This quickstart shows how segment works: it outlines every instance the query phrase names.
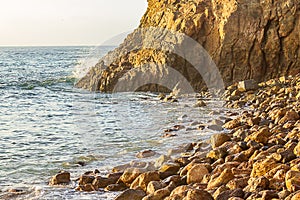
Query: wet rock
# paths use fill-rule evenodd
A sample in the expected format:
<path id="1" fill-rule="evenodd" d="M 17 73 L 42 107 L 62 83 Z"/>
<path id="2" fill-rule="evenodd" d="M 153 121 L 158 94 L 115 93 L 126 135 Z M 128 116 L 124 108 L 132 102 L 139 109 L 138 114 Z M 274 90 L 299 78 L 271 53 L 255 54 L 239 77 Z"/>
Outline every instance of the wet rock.
<path id="1" fill-rule="evenodd" d="M 184 144 L 180 146 L 173 149 L 168 150 L 168 156 L 174 155 L 176 154 L 185 153 L 189 151 L 193 150 L 193 146 L 190 142 L 190 144 Z"/>
<path id="2" fill-rule="evenodd" d="M 164 134 L 160 137 L 165 138 L 175 137 L 178 135 L 176 134 L 166 133 Z"/>
<path id="3" fill-rule="evenodd" d="M 124 172 L 126 169 L 131 167 L 131 165 L 129 164 L 125 164 L 121 165 L 113 167 L 112 171 L 113 173 Z"/>
<path id="4" fill-rule="evenodd" d="M 146 193 L 142 190 L 126 189 L 128 190 L 126 190 L 116 197 L 114 200 L 142 200 L 146 195 Z"/>
<path id="5" fill-rule="evenodd" d="M 223 171 L 220 175 L 215 178 L 212 178 L 209 182 L 207 187 L 208 189 L 212 189 L 220 186 L 223 185 L 227 184 L 230 180 L 234 179 L 234 175 L 232 174 L 231 170 L 227 169 L 224 170 L 226 171 Z"/>
<path id="6" fill-rule="evenodd" d="M 147 187 L 149 183 L 149 182 L 154 181 L 158 181 L 160 180 L 160 176 L 158 172 L 148 172 L 144 173 L 138 176 L 132 183 L 130 187 L 132 189 L 140 188 L 144 190 L 145 192 L 147 191 Z"/>
<path id="7" fill-rule="evenodd" d="M 49 183 L 50 185 L 54 185 L 69 184 L 71 180 L 70 179 L 70 173 L 66 171 L 62 171 L 60 172 L 51 178 L 51 179 Z"/>
<path id="8" fill-rule="evenodd" d="M 95 177 L 91 175 L 81 175 L 79 181 L 79 185 L 81 185 L 90 184 L 94 181 Z"/>
<path id="9" fill-rule="evenodd" d="M 219 133 L 221 134 L 216 134 L 212 136 L 211 137 L 211 142 L 212 148 L 215 148 L 220 146 L 227 141 L 230 141 L 231 139 L 229 135 L 228 137 L 228 135 L 224 133 Z"/>
<path id="10" fill-rule="evenodd" d="M 188 184 L 195 183 L 200 183 L 202 180 L 204 176 L 205 175 L 209 173 L 208 169 L 206 169 L 208 168 L 204 166 L 206 165 L 201 164 L 198 164 L 194 165 L 189 171 L 188 169 L 187 178 L 187 182 Z"/>
<path id="11" fill-rule="evenodd" d="M 116 183 L 118 179 L 110 178 L 100 177 L 102 176 L 97 176 L 93 179 L 92 184 L 93 186 L 99 188 L 104 188 L 108 186 L 109 185 Z"/>
<path id="12" fill-rule="evenodd" d="M 195 109 L 197 107 L 203 107 L 207 106 L 205 102 L 201 100 L 198 100 L 196 104 L 194 105 Z"/>
<path id="13" fill-rule="evenodd" d="M 156 153 L 155 151 L 150 150 L 146 150 L 141 152 L 140 152 L 135 156 L 138 158 L 146 158 L 154 156 Z"/>
<path id="14" fill-rule="evenodd" d="M 116 181 L 121 177 L 123 173 L 121 172 L 117 173 L 109 173 L 107 176 L 107 178 L 114 182 L 118 182 Z"/>
<path id="15" fill-rule="evenodd" d="M 166 94 L 162 93 L 161 92 L 158 96 L 159 100 L 164 100 L 166 98 Z"/>
<path id="16" fill-rule="evenodd" d="M 254 90 L 258 89 L 258 85 L 256 81 L 252 79 L 251 80 L 247 80 L 239 82 L 238 85 L 238 89 L 241 91 L 245 91 Z"/>
<path id="17" fill-rule="evenodd" d="M 103 190 L 108 191 L 123 191 L 127 189 L 128 189 L 126 185 L 123 183 L 117 183 L 115 184 L 111 184 L 104 188 L 106 189 Z"/>
<path id="18" fill-rule="evenodd" d="M 80 185 L 75 189 L 78 191 L 83 191 L 88 192 L 97 191 L 98 189 L 98 188 L 94 186 L 90 183 L 87 183 L 89 184 Z"/>
<path id="19" fill-rule="evenodd" d="M 26 193 L 26 191 L 22 189 L 18 188 L 12 188 L 10 189 L 6 192 L 16 195 L 21 195 Z"/>
<path id="20" fill-rule="evenodd" d="M 207 128 L 214 131 L 222 131 L 223 129 L 224 128 L 220 125 L 216 125 L 212 124 L 214 125 L 208 125 Z"/>
<path id="21" fill-rule="evenodd" d="M 161 155 L 155 162 L 154 166 L 156 167 L 154 168 L 158 168 L 162 166 L 162 165 L 170 160 L 170 157 L 165 155 Z"/>
<path id="22" fill-rule="evenodd" d="M 175 159 L 174 162 L 177 163 L 182 167 L 186 166 L 187 165 L 191 162 L 189 159 L 191 157 L 186 156 L 184 157 L 180 157 Z"/>
<path id="23" fill-rule="evenodd" d="M 211 124 L 215 125 L 222 126 L 224 125 L 223 121 L 222 121 L 218 119 L 213 119 L 211 122 Z"/>

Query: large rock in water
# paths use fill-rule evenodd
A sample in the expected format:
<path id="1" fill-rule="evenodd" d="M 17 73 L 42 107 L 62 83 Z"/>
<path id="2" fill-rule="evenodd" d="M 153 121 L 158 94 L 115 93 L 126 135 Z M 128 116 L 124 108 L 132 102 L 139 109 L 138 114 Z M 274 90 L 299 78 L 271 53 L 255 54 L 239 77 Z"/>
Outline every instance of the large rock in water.
<path id="1" fill-rule="evenodd" d="M 219 74 L 226 85 L 242 80 L 249 79 L 261 81 L 280 76 L 299 73 L 300 67 L 300 0 L 225 0 L 148 0 L 148 8 L 141 21 L 139 28 L 129 35 L 121 45 L 102 59 L 77 83 L 78 87 L 85 88 L 93 91 L 98 90 L 106 92 L 138 90 L 162 91 L 173 88 L 177 83 L 187 91 L 198 91 L 206 87 L 211 88 L 215 86 L 219 89 L 223 86 Z M 210 63 L 209 56 L 212 58 L 218 70 Z M 199 48 L 199 45 L 205 49 L 209 55 L 208 58 L 203 49 Z"/>

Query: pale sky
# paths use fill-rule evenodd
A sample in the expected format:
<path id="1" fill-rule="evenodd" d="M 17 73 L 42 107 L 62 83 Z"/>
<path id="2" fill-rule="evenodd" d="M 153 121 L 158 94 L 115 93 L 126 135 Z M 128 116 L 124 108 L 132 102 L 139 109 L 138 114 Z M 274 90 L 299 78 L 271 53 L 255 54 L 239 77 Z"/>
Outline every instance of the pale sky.
<path id="1" fill-rule="evenodd" d="M 130 31 L 137 27 L 142 16 L 146 10 L 147 6 L 147 0 L 0 0 L 0 46 L 22 46 L 75 45 L 98 45 L 121 33 Z"/>

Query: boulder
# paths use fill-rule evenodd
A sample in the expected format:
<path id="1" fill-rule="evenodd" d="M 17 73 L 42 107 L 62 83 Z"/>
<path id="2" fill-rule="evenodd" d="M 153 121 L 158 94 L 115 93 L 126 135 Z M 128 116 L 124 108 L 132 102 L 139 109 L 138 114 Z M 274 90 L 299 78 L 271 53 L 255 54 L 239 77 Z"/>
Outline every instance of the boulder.
<path id="1" fill-rule="evenodd" d="M 248 185 L 244 190 L 248 192 L 256 192 L 261 191 L 267 189 L 268 189 L 270 183 L 268 179 L 266 177 L 262 176 L 261 177 L 257 177 L 251 178 L 248 180 Z"/>
<path id="2" fill-rule="evenodd" d="M 233 129 L 238 127 L 241 126 L 241 123 L 239 119 L 234 119 L 224 124 L 223 127 L 227 129 Z"/>
<path id="3" fill-rule="evenodd" d="M 204 167 L 206 166 L 202 164 L 199 164 L 195 165 L 188 171 L 187 176 L 187 182 L 188 184 L 195 183 L 201 183 L 201 182 L 203 178 L 206 174 L 209 174 L 209 172 L 207 168 L 208 167 Z"/>
<path id="4" fill-rule="evenodd" d="M 132 183 L 130 187 L 132 189 L 140 188 L 144 190 L 145 192 L 147 191 L 147 187 L 149 183 L 149 182 L 154 181 L 158 181 L 160 180 L 160 176 L 158 172 L 148 172 L 144 173 L 138 176 Z"/>
<path id="5" fill-rule="evenodd" d="M 93 180 L 92 185 L 98 188 L 104 188 L 111 184 L 117 183 L 116 182 L 117 180 L 112 178 L 108 178 L 99 176 L 96 176 Z"/>
<path id="6" fill-rule="evenodd" d="M 186 197 L 182 200 L 198 200 L 202 199 L 209 200 L 213 200 L 213 198 L 211 194 L 206 191 L 197 189 L 193 189 L 188 191 Z"/>
<path id="7" fill-rule="evenodd" d="M 148 195 L 141 200 L 161 200 L 170 195 L 170 190 L 166 188 L 161 188 L 163 189 L 160 189 L 151 194 Z"/>
<path id="8" fill-rule="evenodd" d="M 104 190 L 107 191 L 123 191 L 129 188 L 123 183 L 117 183 L 115 184 L 109 184 L 111 185 L 106 186 Z"/>
<path id="9" fill-rule="evenodd" d="M 299 141 L 297 145 L 294 149 L 294 153 L 296 156 L 300 157 L 300 143 Z"/>
<path id="10" fill-rule="evenodd" d="M 263 127 L 265 128 L 262 128 L 256 132 L 255 132 L 252 134 L 246 137 L 245 140 L 247 142 L 251 140 L 259 143 L 266 144 L 267 144 L 267 143 L 269 139 L 269 138 L 272 134 L 269 129 L 268 127 Z"/>
<path id="11" fill-rule="evenodd" d="M 134 180 L 141 174 L 145 171 L 139 168 L 127 168 L 119 179 L 118 182 L 121 182 L 125 184 L 129 187 Z"/>
<path id="12" fill-rule="evenodd" d="M 169 162 L 171 163 L 165 163 L 160 167 L 159 171 L 163 179 L 164 178 L 165 178 L 169 176 L 177 174 L 180 168 L 180 165 L 177 163 L 173 163 Z"/>
<path id="13" fill-rule="evenodd" d="M 285 181 L 286 185 L 286 186 L 288 190 L 288 191 L 293 192 L 300 190 L 300 172 L 298 171 L 293 171 L 291 170 L 286 173 Z"/>
<path id="14" fill-rule="evenodd" d="M 207 105 L 204 101 L 200 100 L 198 100 L 196 104 L 194 106 L 195 108 L 200 107 L 205 107 Z"/>
<path id="15" fill-rule="evenodd" d="M 227 141 L 230 141 L 231 139 L 229 135 L 228 137 L 228 135 L 224 133 L 219 133 L 221 134 L 216 134 L 212 136 L 211 137 L 211 142 L 212 148 L 215 148 L 220 146 Z"/>
<path id="16" fill-rule="evenodd" d="M 254 90 L 258 89 L 258 85 L 256 81 L 252 79 L 251 80 L 247 80 L 241 81 L 238 83 L 238 89 L 241 91 L 245 91 Z"/>
<path id="17" fill-rule="evenodd" d="M 251 177 L 256 177 L 263 176 L 271 170 L 275 168 L 281 164 L 278 164 L 276 160 L 272 158 L 267 158 L 267 159 L 256 161 L 253 165 L 252 171 L 251 173 Z"/>
<path id="18" fill-rule="evenodd" d="M 66 171 L 62 171 L 60 172 L 51 178 L 51 179 L 49 183 L 50 185 L 54 185 L 69 184 L 71 180 L 70 179 L 70 173 Z"/>
<path id="19" fill-rule="evenodd" d="M 152 194 L 156 191 L 163 188 L 165 186 L 162 182 L 158 181 L 150 181 L 147 186 L 147 194 Z"/>
<path id="20" fill-rule="evenodd" d="M 146 195 L 146 193 L 142 190 L 126 189 L 128 190 L 126 190 L 116 197 L 114 200 L 142 200 Z"/>
<path id="21" fill-rule="evenodd" d="M 207 189 L 212 189 L 220 186 L 223 185 L 227 184 L 229 181 L 235 178 L 231 171 L 232 170 L 226 169 L 220 174 L 220 175 L 216 177 L 211 179 L 208 183 Z"/>

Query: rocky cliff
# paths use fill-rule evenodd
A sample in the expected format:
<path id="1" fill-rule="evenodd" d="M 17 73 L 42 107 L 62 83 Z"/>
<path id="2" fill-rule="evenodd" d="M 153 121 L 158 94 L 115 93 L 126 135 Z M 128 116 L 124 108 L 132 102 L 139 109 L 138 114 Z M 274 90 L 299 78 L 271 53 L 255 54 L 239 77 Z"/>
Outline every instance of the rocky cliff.
<path id="1" fill-rule="evenodd" d="M 195 92 L 207 87 L 220 86 L 220 78 L 227 85 L 240 80 L 252 78 L 261 81 L 284 75 L 300 73 L 300 0 L 294 0 L 170 0 L 148 0 L 148 8 L 141 21 L 139 28 L 129 35 L 121 45 L 102 59 L 76 85 L 90 90 L 98 90 L 106 92 L 114 91 L 117 85 L 124 91 L 132 86 L 136 89 L 156 91 L 174 86 L 176 82 L 187 82 Z M 201 45 L 212 59 L 218 69 L 216 73 L 214 67 L 207 67 L 209 60 L 203 51 L 198 60 L 197 53 L 199 49 L 196 44 Z M 191 42 L 185 44 L 190 38 L 198 44 Z M 178 79 L 175 77 L 184 77 L 184 81 Z M 199 65 L 204 71 L 200 69 L 194 65 Z M 164 78 L 168 81 L 163 82 Z"/>

